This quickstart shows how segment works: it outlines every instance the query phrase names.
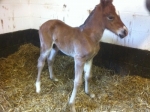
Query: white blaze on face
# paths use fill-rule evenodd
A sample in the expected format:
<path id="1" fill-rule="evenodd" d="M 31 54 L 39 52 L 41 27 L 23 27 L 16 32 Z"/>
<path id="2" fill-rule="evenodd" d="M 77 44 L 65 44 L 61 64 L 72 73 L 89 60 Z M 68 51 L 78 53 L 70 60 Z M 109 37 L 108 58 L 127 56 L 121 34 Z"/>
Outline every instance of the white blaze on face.
<path id="1" fill-rule="evenodd" d="M 122 27 L 127 31 L 128 31 L 127 27 L 125 26 Z"/>

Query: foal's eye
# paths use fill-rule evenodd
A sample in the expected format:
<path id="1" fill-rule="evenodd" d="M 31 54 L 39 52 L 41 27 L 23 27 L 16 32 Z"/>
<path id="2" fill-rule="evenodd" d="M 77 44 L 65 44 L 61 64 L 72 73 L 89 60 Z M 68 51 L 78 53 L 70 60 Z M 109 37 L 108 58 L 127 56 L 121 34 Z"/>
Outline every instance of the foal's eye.
<path id="1" fill-rule="evenodd" d="M 112 16 L 108 16 L 107 19 L 110 20 L 114 20 L 114 17 Z"/>

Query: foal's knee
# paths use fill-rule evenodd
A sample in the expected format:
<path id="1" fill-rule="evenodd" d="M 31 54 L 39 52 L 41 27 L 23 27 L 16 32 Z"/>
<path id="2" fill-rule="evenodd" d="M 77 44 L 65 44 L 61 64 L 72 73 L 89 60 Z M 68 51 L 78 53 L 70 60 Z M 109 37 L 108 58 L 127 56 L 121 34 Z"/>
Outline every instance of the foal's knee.
<path id="1" fill-rule="evenodd" d="M 81 86 L 82 82 L 82 80 L 74 80 L 74 86 L 78 87 Z"/>
<path id="2" fill-rule="evenodd" d="M 39 68 L 44 66 L 45 62 L 45 57 L 44 59 L 41 55 L 38 60 L 37 68 L 38 67 Z"/>

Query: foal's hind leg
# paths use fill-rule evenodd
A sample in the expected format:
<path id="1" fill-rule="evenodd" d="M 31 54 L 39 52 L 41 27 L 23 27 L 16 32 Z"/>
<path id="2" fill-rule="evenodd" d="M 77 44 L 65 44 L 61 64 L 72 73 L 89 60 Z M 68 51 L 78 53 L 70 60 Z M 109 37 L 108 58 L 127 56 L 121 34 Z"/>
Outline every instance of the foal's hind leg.
<path id="1" fill-rule="evenodd" d="M 58 81 L 57 77 L 56 79 L 54 74 L 53 71 L 53 65 L 55 58 L 56 54 L 57 56 L 58 50 L 57 46 L 54 46 L 51 51 L 49 56 L 47 57 L 48 65 L 49 72 L 50 76 L 51 79 L 55 81 Z"/>
<path id="2" fill-rule="evenodd" d="M 96 96 L 94 94 L 90 93 L 89 88 L 89 80 L 91 77 L 91 71 L 93 59 L 89 60 L 91 61 L 86 62 L 84 66 L 84 70 L 85 74 L 84 73 L 85 83 L 85 93 L 89 95 L 90 95 L 91 98 L 94 98 Z"/>
<path id="3" fill-rule="evenodd" d="M 36 92 L 39 93 L 40 91 L 40 76 L 43 68 L 45 64 L 45 61 L 47 57 L 50 52 L 50 50 L 45 50 L 47 51 L 42 51 L 40 54 L 40 56 L 38 60 L 38 65 L 37 66 L 38 70 L 38 74 L 36 82 Z"/>

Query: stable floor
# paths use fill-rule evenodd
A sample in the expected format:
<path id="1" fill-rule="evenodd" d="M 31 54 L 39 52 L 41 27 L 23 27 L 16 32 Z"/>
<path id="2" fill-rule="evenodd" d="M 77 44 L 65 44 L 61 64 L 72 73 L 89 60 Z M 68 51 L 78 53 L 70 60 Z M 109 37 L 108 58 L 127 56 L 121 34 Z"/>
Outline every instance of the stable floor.
<path id="1" fill-rule="evenodd" d="M 70 97 L 73 88 L 74 70 L 74 63 L 72 58 L 61 54 L 57 55 L 54 66 L 54 72 L 59 80 L 58 82 L 53 82 L 49 77 L 48 69 L 46 64 L 43 70 L 41 77 L 41 91 L 39 95 L 35 91 L 35 83 L 37 75 L 37 61 L 39 56 L 39 52 L 40 52 L 39 48 L 31 44 L 26 44 L 19 47 L 17 52 L 14 53 L 5 58 L 0 58 L 0 111 L 5 112 L 68 112 L 68 101 Z M 95 93 L 96 97 L 92 99 L 84 93 L 84 81 L 78 92 L 76 99 L 76 108 L 77 112 L 100 112 L 104 111 L 108 112 L 112 111 L 123 112 L 150 112 L 150 79 L 139 76 L 135 74 L 129 75 L 125 75 L 115 74 L 115 72 L 111 70 L 103 68 L 93 65 L 92 72 L 92 78 L 90 82 L 90 90 Z"/>

